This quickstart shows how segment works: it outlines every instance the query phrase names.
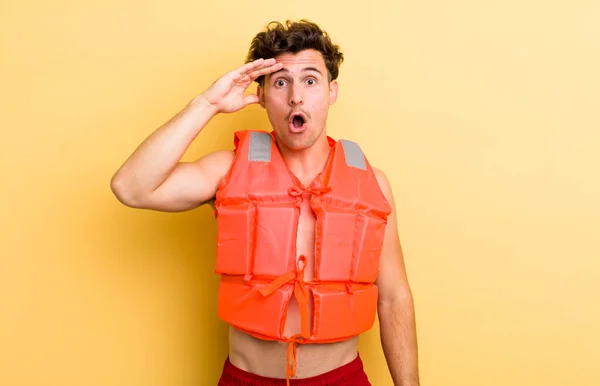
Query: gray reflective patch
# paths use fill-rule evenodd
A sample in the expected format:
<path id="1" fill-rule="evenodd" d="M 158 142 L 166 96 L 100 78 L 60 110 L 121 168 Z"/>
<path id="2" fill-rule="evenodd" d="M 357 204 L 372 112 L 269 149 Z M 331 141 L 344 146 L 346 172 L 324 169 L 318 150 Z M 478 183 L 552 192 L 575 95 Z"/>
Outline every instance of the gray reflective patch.
<path id="1" fill-rule="evenodd" d="M 248 157 L 248 161 L 263 162 L 270 162 L 271 158 L 271 142 L 272 138 L 269 133 L 261 132 L 250 132 L 250 141 Z"/>
<path id="2" fill-rule="evenodd" d="M 357 143 L 347 140 L 342 139 L 340 141 L 342 144 L 345 156 L 346 164 L 350 167 L 354 167 L 362 170 L 366 170 L 366 162 L 362 151 Z"/>

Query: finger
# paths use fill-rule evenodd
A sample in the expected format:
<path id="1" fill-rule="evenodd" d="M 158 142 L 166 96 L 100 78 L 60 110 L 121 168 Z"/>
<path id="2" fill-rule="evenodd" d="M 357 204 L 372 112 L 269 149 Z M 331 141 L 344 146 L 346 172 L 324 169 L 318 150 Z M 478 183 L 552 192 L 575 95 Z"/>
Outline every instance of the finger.
<path id="1" fill-rule="evenodd" d="M 266 59 L 260 58 L 256 60 L 246 64 L 240 67 L 233 71 L 243 74 L 245 74 L 254 71 L 265 66 L 270 66 L 274 64 L 275 63 L 275 59 L 274 58 Z"/>
<path id="2" fill-rule="evenodd" d="M 258 95 L 254 94 L 251 94 L 244 97 L 244 103 L 246 106 L 250 104 L 252 104 L 259 103 L 259 99 Z"/>
<path id="3" fill-rule="evenodd" d="M 269 74 L 278 71 L 282 68 L 283 68 L 283 63 L 276 63 L 272 65 L 267 67 L 257 69 L 249 74 L 250 79 L 254 80 L 255 79 L 261 76 Z"/>

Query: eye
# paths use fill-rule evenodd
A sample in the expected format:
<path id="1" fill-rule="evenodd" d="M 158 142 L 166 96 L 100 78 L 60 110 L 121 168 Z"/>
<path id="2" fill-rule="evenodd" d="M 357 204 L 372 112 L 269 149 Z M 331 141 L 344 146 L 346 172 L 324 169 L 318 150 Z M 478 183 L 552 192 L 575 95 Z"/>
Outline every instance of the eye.
<path id="1" fill-rule="evenodd" d="M 312 86 L 312 85 L 316 84 L 316 80 L 313 78 L 308 78 L 310 79 L 306 79 L 308 80 L 306 81 L 308 85 Z"/>
<path id="2" fill-rule="evenodd" d="M 276 88 L 277 87 L 281 87 L 285 86 L 286 82 L 286 81 L 282 79 L 278 79 L 275 83 Z"/>

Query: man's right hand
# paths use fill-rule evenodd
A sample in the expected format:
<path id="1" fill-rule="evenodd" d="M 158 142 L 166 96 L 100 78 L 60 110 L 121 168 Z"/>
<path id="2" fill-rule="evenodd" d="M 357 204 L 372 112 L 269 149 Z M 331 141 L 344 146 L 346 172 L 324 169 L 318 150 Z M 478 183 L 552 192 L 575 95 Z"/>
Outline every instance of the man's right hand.
<path id="1" fill-rule="evenodd" d="M 213 198 L 221 180 L 228 171 L 234 159 L 232 151 L 223 151 L 210 153 L 193 162 L 181 162 L 181 158 L 191 143 L 215 114 L 235 112 L 252 103 L 260 101 L 257 95 L 244 95 L 247 89 L 258 76 L 269 74 L 281 69 L 283 65 L 274 59 L 259 59 L 226 73 L 170 120 L 154 132 L 136 149 L 115 174 L 111 180 L 111 189 L 119 200 L 127 206 L 162 211 L 180 211 L 193 209 Z"/>
<path id="2" fill-rule="evenodd" d="M 269 74 L 279 70 L 283 67 L 283 63 L 277 63 L 275 59 L 271 58 L 266 60 L 262 59 L 255 60 L 225 74 L 216 81 L 201 95 L 209 104 L 215 108 L 216 113 L 231 113 L 239 110 L 250 104 L 259 102 L 258 96 L 254 94 L 244 96 L 246 89 L 251 85 L 254 80 L 263 75 Z"/>

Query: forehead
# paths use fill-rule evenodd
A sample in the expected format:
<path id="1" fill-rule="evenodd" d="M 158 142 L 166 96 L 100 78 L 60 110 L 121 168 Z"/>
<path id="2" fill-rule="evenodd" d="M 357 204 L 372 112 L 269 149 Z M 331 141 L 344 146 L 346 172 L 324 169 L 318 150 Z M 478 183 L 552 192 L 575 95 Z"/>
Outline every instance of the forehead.
<path id="1" fill-rule="evenodd" d="M 310 49 L 308 50 L 304 50 L 295 54 L 291 53 L 286 53 L 279 55 L 275 58 L 278 63 L 283 63 L 283 68 L 292 73 L 293 74 L 301 72 L 304 68 L 311 67 L 319 69 L 322 73 L 326 73 L 326 66 L 322 54 L 318 51 Z"/>

